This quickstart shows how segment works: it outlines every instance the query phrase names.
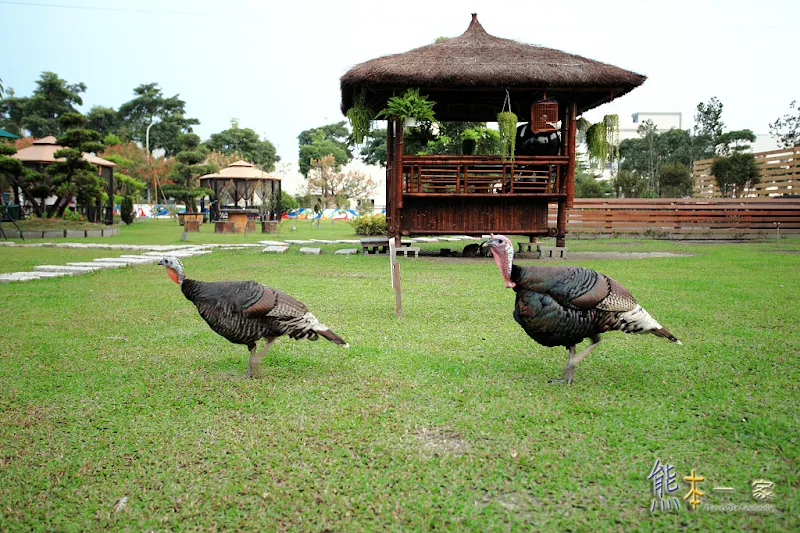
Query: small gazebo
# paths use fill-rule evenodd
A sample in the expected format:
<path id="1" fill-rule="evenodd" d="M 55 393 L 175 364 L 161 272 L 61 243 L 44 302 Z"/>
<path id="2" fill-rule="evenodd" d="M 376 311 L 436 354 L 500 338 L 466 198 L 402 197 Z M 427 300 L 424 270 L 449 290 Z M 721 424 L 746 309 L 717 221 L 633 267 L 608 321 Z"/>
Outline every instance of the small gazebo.
<path id="1" fill-rule="evenodd" d="M 24 166 L 40 172 L 44 171 L 47 166 L 57 161 L 54 154 L 65 147 L 57 144 L 55 136 L 48 136 L 37 140 L 30 146 L 17 151 L 12 157 L 20 160 Z M 106 224 L 113 224 L 113 193 L 114 189 L 113 180 L 113 170 L 116 164 L 90 153 L 83 153 L 82 158 L 97 167 L 98 173 L 107 183 L 108 202 L 104 219 Z M 98 204 L 95 208 L 99 213 L 102 207 Z"/>
<path id="2" fill-rule="evenodd" d="M 250 215 L 261 215 L 266 220 L 280 220 L 281 208 L 281 179 L 257 168 L 253 164 L 243 160 L 239 160 L 216 173 L 200 176 L 200 186 L 214 190 L 215 197 L 211 207 L 211 221 L 217 221 L 222 213 L 226 213 L 229 220 L 240 218 L 246 219 Z"/>
<path id="3" fill-rule="evenodd" d="M 504 160 L 499 156 L 404 154 L 403 126 L 399 120 L 389 120 L 387 130 L 387 214 L 391 236 L 418 234 L 466 234 L 479 235 L 491 232 L 535 236 L 555 236 L 559 247 L 565 244 L 567 209 L 572 205 L 574 190 L 576 120 L 579 114 L 623 95 L 644 82 L 644 76 L 613 66 L 545 47 L 524 44 L 488 35 L 473 13 L 469 27 L 461 36 L 444 40 L 403 53 L 381 57 L 356 65 L 341 77 L 342 111 L 346 112 L 358 98 L 375 111 L 385 108 L 389 98 L 414 87 L 435 103 L 436 120 L 460 122 L 470 121 L 493 122 L 509 97 L 511 110 L 535 132 L 537 121 L 560 136 L 559 152 L 546 155 L 517 155 L 512 159 Z M 548 203 L 558 204 L 556 227 L 548 227 Z M 549 116 L 542 121 L 544 109 Z"/>

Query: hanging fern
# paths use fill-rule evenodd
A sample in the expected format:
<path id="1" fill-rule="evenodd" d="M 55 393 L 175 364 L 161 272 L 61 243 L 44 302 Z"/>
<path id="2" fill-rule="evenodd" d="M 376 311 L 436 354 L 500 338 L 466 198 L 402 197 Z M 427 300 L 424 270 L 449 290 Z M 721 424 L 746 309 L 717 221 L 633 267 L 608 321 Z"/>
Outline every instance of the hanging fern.
<path id="1" fill-rule="evenodd" d="M 516 137 L 516 131 L 518 119 L 515 113 L 503 111 L 497 114 L 497 121 L 500 135 L 501 149 L 501 155 L 503 160 L 509 159 L 513 162 Z"/>
<path id="2" fill-rule="evenodd" d="M 619 134 L 619 116 L 615 114 L 604 115 L 603 123 L 605 130 L 605 137 L 607 148 L 607 152 L 606 156 L 610 162 L 617 162 L 618 167 L 620 155 L 619 150 L 620 141 Z"/>
<path id="3" fill-rule="evenodd" d="M 586 131 L 586 139 L 587 151 L 591 161 L 597 164 L 601 164 L 605 162 L 608 152 L 608 148 L 606 134 L 606 126 L 601 122 L 590 126 Z"/>
<path id="4" fill-rule="evenodd" d="M 365 91 L 361 91 L 355 98 L 353 104 L 346 113 L 350 123 L 352 131 L 352 137 L 355 144 L 361 144 L 370 130 L 371 121 L 375 118 L 375 112 L 366 105 Z"/>

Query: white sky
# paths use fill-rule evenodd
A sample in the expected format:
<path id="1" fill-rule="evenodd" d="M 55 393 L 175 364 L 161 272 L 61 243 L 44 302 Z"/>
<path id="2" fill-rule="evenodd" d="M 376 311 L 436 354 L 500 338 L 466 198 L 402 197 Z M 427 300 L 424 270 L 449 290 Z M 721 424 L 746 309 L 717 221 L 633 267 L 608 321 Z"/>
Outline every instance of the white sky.
<path id="1" fill-rule="evenodd" d="M 575 53 L 649 76 L 644 85 L 616 101 L 586 114 L 594 122 L 607 113 L 619 113 L 624 120 L 635 111 L 679 111 L 684 113 L 684 127 L 690 127 L 696 104 L 717 95 L 724 104 L 723 120 L 729 129 L 749 128 L 758 133 L 768 133 L 768 124 L 787 112 L 790 101 L 800 98 L 800 74 L 796 57 L 800 0 L 624 0 L 433 1 L 405 0 L 398 2 L 363 1 L 147 0 L 0 0 L 0 25 L 3 29 L 4 50 L 0 62 L 0 78 L 20 96 L 29 96 L 41 71 L 51 70 L 69 82 L 85 82 L 84 112 L 94 105 L 116 107 L 132 98 L 132 89 L 141 83 L 158 82 L 168 96 L 178 93 L 187 103 L 187 114 L 202 121 L 195 131 L 203 138 L 229 127 L 232 116 L 274 143 L 284 161 L 297 160 L 297 136 L 302 130 L 345 119 L 340 111 L 339 77 L 355 64 L 382 55 L 401 52 L 433 42 L 439 36 L 457 36 L 464 32 L 474 11 L 489 34 Z"/>

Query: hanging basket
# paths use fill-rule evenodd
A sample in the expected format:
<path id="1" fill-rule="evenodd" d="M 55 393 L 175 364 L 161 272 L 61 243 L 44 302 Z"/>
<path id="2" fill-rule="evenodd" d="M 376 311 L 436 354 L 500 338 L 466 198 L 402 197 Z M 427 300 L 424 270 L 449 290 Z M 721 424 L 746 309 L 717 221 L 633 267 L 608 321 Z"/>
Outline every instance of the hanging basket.
<path id="1" fill-rule="evenodd" d="M 506 94 L 501 112 L 497 114 L 497 120 L 500 137 L 501 147 L 501 156 L 503 160 L 510 159 L 513 163 L 515 149 L 516 131 L 518 119 L 517 115 L 511 111 L 510 95 L 507 89 Z"/>

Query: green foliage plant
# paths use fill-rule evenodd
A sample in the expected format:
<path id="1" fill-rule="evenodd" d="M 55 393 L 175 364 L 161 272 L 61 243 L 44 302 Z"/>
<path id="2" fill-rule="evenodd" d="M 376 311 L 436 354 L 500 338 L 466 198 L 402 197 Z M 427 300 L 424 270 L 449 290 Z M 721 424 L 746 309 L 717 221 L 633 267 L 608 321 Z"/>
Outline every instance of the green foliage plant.
<path id="1" fill-rule="evenodd" d="M 410 88 L 401 96 L 392 96 L 387 102 L 387 107 L 379 112 L 375 117 L 387 119 L 389 118 L 404 119 L 413 118 L 420 122 L 435 122 L 435 115 L 433 108 L 436 103 L 427 99 L 427 96 L 418 94 L 420 89 Z"/>
<path id="2" fill-rule="evenodd" d="M 133 200 L 130 195 L 126 195 L 123 199 L 120 205 L 120 215 L 123 222 L 127 225 L 132 224 L 134 220 L 133 205 Z"/>
<path id="3" fill-rule="evenodd" d="M 500 135 L 501 151 L 501 156 L 504 160 L 509 159 L 513 162 L 515 148 L 516 134 L 516 130 L 518 119 L 516 114 L 510 111 L 503 111 L 497 114 L 497 122 Z"/>
<path id="4" fill-rule="evenodd" d="M 355 144 L 360 145 L 364 142 L 365 137 L 369 134 L 371 122 L 375 117 L 375 111 L 366 105 L 365 91 L 360 91 L 356 97 L 353 104 L 346 114 L 350 123 L 352 131 L 352 138 Z"/>
<path id="5" fill-rule="evenodd" d="M 357 217 L 350 222 L 356 234 L 362 236 L 383 236 L 388 234 L 388 225 L 385 215 L 379 214 L 369 215 L 371 214 L 365 214 Z"/>

